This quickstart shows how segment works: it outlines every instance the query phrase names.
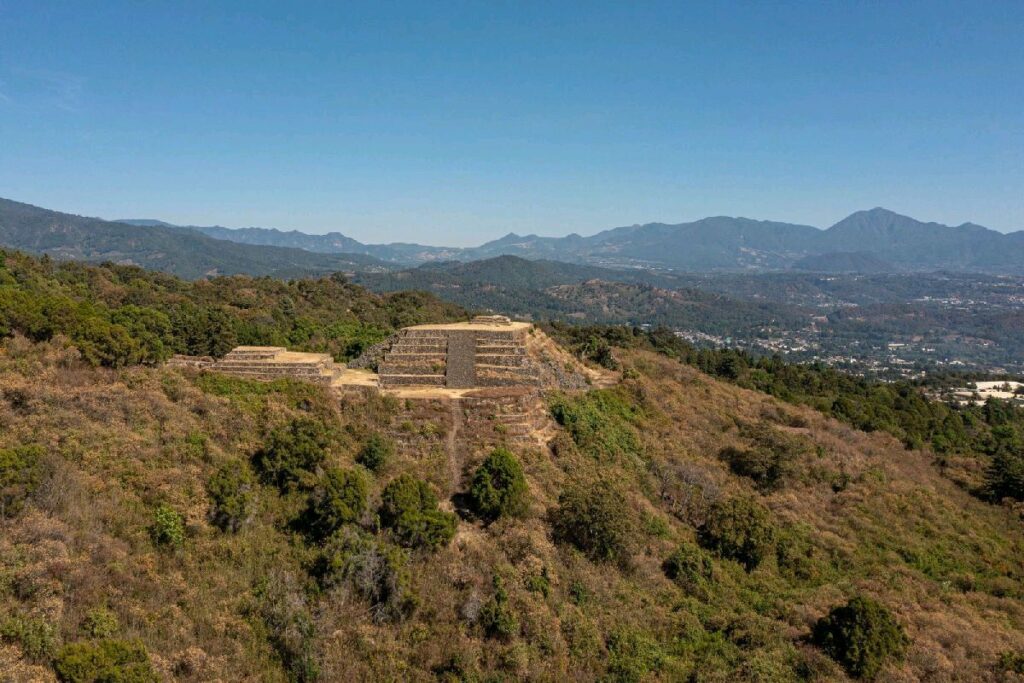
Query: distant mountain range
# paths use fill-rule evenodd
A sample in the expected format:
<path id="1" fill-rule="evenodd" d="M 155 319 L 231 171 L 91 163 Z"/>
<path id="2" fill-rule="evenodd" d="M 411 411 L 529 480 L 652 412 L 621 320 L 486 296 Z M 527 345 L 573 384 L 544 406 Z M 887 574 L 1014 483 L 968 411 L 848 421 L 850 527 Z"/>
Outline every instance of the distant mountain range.
<path id="1" fill-rule="evenodd" d="M 201 232 L 154 222 L 144 227 L 57 212 L 0 198 L 0 246 L 71 260 L 108 261 L 158 270 L 193 279 L 217 275 L 245 274 L 290 277 L 377 268 L 383 265 L 380 261 L 364 254 L 319 253 L 303 249 L 272 246 L 257 246 L 213 238 Z"/>
<path id="2" fill-rule="evenodd" d="M 907 272 L 940 270 L 1024 274 L 1024 231 L 1005 234 L 970 223 L 955 227 L 923 222 L 880 208 L 857 212 L 824 230 L 812 226 L 729 217 L 712 217 L 681 224 L 655 223 L 616 228 L 585 237 L 575 234 L 562 237 L 521 236 L 511 233 L 499 239 L 471 248 L 446 248 L 403 243 L 364 244 L 335 231 L 324 236 L 262 228 L 231 229 L 222 227 L 187 226 L 192 230 L 215 238 L 247 244 L 299 248 L 315 252 L 364 254 L 387 262 L 406 265 L 449 260 L 472 261 L 504 255 L 613 267 L 667 269 L 693 272 L 712 271 L 768 271 L 794 268 L 822 272 Z M 134 225 L 169 227 L 166 223 L 150 220 L 125 220 Z"/>
<path id="3" fill-rule="evenodd" d="M 920 221 L 880 208 L 857 212 L 825 230 L 810 226 L 730 217 L 715 217 L 674 225 L 656 223 L 616 228 L 585 237 L 575 234 L 562 237 L 519 236 L 514 234 L 471 248 L 439 247 L 405 243 L 365 244 L 337 232 L 319 235 L 265 228 L 232 229 L 218 226 L 179 226 L 152 219 L 100 220 L 54 211 L 0 198 L 0 245 L 70 259 L 130 263 L 191 278 L 240 273 L 286 277 L 343 271 L 378 271 L 452 261 L 470 262 L 501 256 L 564 262 L 580 266 L 670 272 L 757 272 L 794 270 L 829 273 L 889 273 L 935 271 L 1024 274 L 1024 231 L 1005 234 L 969 223 L 954 227 Z M 637 281 L 653 284 L 648 276 L 638 276 Z M 621 271 L 617 280 L 630 281 Z"/>

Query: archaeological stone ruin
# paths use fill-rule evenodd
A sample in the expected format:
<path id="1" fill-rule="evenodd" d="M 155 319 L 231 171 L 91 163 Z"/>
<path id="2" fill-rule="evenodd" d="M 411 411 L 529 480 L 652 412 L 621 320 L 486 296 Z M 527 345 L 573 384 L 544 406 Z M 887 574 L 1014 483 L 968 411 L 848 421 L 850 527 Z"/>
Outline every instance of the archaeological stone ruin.
<path id="1" fill-rule="evenodd" d="M 541 393 L 548 389 L 584 389 L 602 378 L 581 364 L 530 323 L 511 321 L 503 316 L 479 316 L 467 322 L 419 325 L 402 329 L 350 367 L 334 361 L 328 354 L 296 352 L 273 346 L 238 346 L 220 359 L 176 355 L 167 363 L 168 367 L 217 372 L 249 379 L 268 381 L 287 378 L 323 384 L 335 391 L 342 400 L 364 400 L 368 395 L 384 393 L 403 399 L 403 420 L 444 426 L 453 448 L 465 439 L 469 443 L 532 441 L 542 438 L 550 420 Z M 395 434 L 400 442 L 409 441 L 409 433 Z"/>
<path id="2" fill-rule="evenodd" d="M 525 341 L 531 327 L 529 323 L 513 322 L 498 316 L 477 317 L 472 322 L 435 325 L 421 325 L 402 329 L 390 350 L 386 352 L 378 368 L 380 387 L 431 386 L 459 389 L 476 387 L 533 386 L 538 384 L 539 376 L 527 352 Z"/>

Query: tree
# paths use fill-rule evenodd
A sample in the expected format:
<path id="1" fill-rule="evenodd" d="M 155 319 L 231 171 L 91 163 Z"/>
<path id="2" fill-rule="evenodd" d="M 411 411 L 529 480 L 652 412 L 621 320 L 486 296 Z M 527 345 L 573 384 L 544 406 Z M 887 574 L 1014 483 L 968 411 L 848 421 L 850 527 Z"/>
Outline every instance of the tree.
<path id="1" fill-rule="evenodd" d="M 356 522 L 365 511 L 368 495 L 366 478 L 357 470 L 346 470 L 336 467 L 329 467 L 316 485 L 309 499 L 305 520 L 305 525 L 309 533 L 316 539 L 323 539 L 329 536 L 344 525 Z"/>
<path id="2" fill-rule="evenodd" d="M 360 464 L 375 473 L 379 472 L 387 463 L 394 454 L 394 443 L 386 437 L 377 433 L 373 433 L 367 440 L 363 447 L 356 456 L 356 462 Z"/>
<path id="3" fill-rule="evenodd" d="M 887 608 L 876 601 L 866 597 L 854 597 L 845 604 L 834 608 L 813 627 L 812 640 L 842 666 L 852 677 L 872 679 L 888 659 L 901 659 L 906 650 L 909 641 L 902 627 Z"/>
<path id="4" fill-rule="evenodd" d="M 701 545 L 718 553 L 723 557 L 739 562 L 749 571 L 757 567 L 774 549 L 776 534 L 775 526 L 768 511 L 753 500 L 745 498 L 734 498 L 715 503 L 711 508 L 698 536 Z"/>
<path id="5" fill-rule="evenodd" d="M 406 547 L 434 550 L 448 543 L 454 535 L 457 520 L 455 515 L 439 510 L 437 497 L 426 482 L 416 479 L 408 474 L 402 474 L 387 485 L 381 494 L 382 502 L 380 510 L 381 524 L 392 531 L 400 544 Z"/>
<path id="6" fill-rule="evenodd" d="M 340 530 L 327 540 L 317 562 L 315 570 L 322 585 L 328 589 L 345 581 L 370 603 L 373 620 L 378 623 L 401 621 L 413 613 L 419 601 L 412 587 L 412 580 L 408 565 L 408 551 L 375 539 L 351 526 Z"/>
<path id="7" fill-rule="evenodd" d="M 469 492 L 470 507 L 484 520 L 493 521 L 503 516 L 521 516 L 527 510 L 527 485 L 521 465 L 511 452 L 503 448 L 497 448 L 491 452 L 474 473 Z"/>
<path id="8" fill-rule="evenodd" d="M 236 532 L 250 520 L 255 500 L 255 480 L 250 470 L 243 462 L 235 460 L 227 463 L 217 470 L 207 483 L 207 491 L 211 499 L 209 515 L 210 521 L 223 531 Z"/>
<path id="9" fill-rule="evenodd" d="M 634 526 L 629 505 L 622 493 L 608 481 L 600 480 L 594 483 L 579 482 L 562 492 L 559 498 L 559 507 L 551 513 L 553 529 L 556 539 L 576 546 L 593 561 L 626 564 L 630 556 Z"/>
<path id="10" fill-rule="evenodd" d="M 298 418 L 272 431 L 265 447 L 254 455 L 254 464 L 266 481 L 284 489 L 291 488 L 297 484 L 311 484 L 314 471 L 325 461 L 329 440 L 326 428 L 320 422 L 305 418 Z"/>
<path id="11" fill-rule="evenodd" d="M 997 501 L 1007 497 L 1019 501 L 1024 499 L 1024 451 L 1018 452 L 1003 449 L 994 456 L 986 472 L 986 487 L 990 496 Z"/>

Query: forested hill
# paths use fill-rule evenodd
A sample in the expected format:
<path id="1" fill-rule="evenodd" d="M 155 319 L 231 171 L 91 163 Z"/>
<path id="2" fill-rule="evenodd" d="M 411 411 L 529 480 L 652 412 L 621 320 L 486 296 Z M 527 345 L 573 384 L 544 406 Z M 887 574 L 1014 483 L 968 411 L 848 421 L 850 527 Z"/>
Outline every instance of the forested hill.
<path id="1" fill-rule="evenodd" d="M 378 273 L 357 273 L 354 279 L 372 290 L 384 292 L 412 289 L 424 290 L 469 308 L 486 309 L 537 320 L 573 320 L 606 323 L 666 325 L 718 334 L 749 334 L 766 327 L 797 327 L 805 325 L 809 314 L 798 307 L 774 302 L 747 301 L 717 293 L 679 286 L 686 281 L 679 275 L 626 269 L 614 269 L 544 260 L 533 261 L 513 256 L 501 256 L 480 261 L 430 264 L 407 270 Z"/>
<path id="2" fill-rule="evenodd" d="M 59 334 L 69 338 L 90 364 L 113 366 L 159 362 L 176 353 L 220 356 L 237 344 L 276 345 L 330 353 L 340 360 L 358 355 L 365 346 L 381 340 L 397 328 L 418 323 L 465 319 L 465 311 L 425 293 L 405 292 L 376 295 L 350 283 L 341 275 L 285 281 L 266 277 L 234 276 L 192 281 L 131 266 L 88 265 L 0 250 L 0 338 L 17 332 L 35 341 L 45 341 Z"/>
<path id="3" fill-rule="evenodd" d="M 917 387 L 864 381 L 827 369 L 691 347 L 666 330 L 556 325 L 549 329 L 579 358 L 617 369 L 622 381 L 606 388 L 544 395 L 536 444 L 511 443 L 497 426 L 470 428 L 451 405 L 371 395 L 339 396 L 322 386 L 296 381 L 261 382 L 155 366 L 170 350 L 215 354 L 235 343 L 280 344 L 349 356 L 403 324 L 464 318 L 464 311 L 424 293 L 372 294 L 338 276 L 290 281 L 236 276 L 191 282 L 133 267 L 93 266 L 5 252 L 0 259 L 0 670 L 10 680 L 136 681 L 546 680 L 667 681 L 1018 680 L 1024 665 L 1024 540 L 1019 509 L 1024 493 L 1024 412 L 1002 403 L 963 409 L 928 400 Z"/>
<path id="4" fill-rule="evenodd" d="M 382 263 L 369 256 L 353 254 L 321 254 L 294 248 L 249 245 L 213 238 L 192 230 L 161 225 L 136 226 L 58 212 L 0 198 L 0 246 L 41 254 L 47 254 L 60 259 L 96 262 L 107 261 L 136 265 L 173 274 L 190 279 L 232 274 L 267 275 L 278 277 L 291 277 L 380 267 Z"/>

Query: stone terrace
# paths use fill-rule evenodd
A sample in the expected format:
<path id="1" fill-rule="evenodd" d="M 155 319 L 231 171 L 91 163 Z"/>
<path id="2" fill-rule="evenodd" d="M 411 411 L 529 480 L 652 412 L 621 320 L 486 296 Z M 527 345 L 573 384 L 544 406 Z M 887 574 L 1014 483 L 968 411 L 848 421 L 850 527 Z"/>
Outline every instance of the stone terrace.
<path id="1" fill-rule="evenodd" d="M 527 323 L 515 323 L 495 317 L 475 319 L 471 322 L 440 325 L 422 325 L 403 329 L 379 366 L 380 386 L 385 387 L 422 386 L 458 389 L 477 387 L 536 386 L 540 379 L 526 351 L 525 338 L 531 326 Z"/>
<path id="2" fill-rule="evenodd" d="M 295 378 L 330 385 L 334 379 L 340 375 L 342 369 L 335 364 L 331 356 L 327 354 L 292 352 L 280 347 L 238 346 L 218 361 L 176 356 L 168 362 L 168 366 L 204 368 L 236 376 L 262 380 L 271 380 L 283 378 Z"/>

